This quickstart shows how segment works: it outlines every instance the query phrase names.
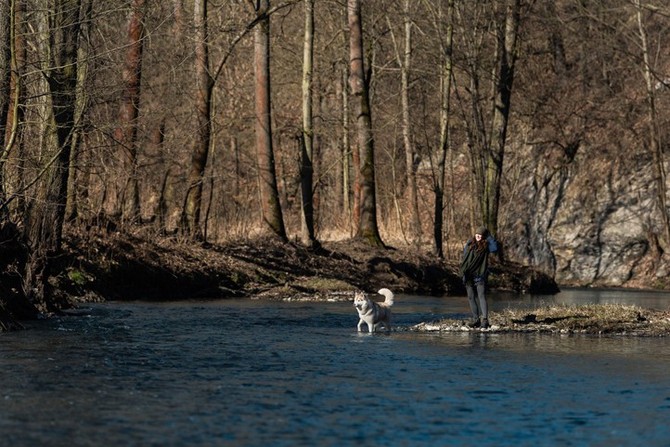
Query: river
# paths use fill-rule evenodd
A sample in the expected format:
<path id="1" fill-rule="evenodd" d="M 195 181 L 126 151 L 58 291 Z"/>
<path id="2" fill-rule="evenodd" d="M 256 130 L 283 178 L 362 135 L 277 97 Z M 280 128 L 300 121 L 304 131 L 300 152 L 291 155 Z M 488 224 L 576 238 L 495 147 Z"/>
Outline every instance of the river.
<path id="1" fill-rule="evenodd" d="M 368 445 L 415 446 L 473 445 L 496 446 L 670 445 L 670 340 L 663 338 L 638 338 L 574 335 L 469 333 L 430 334 L 399 331 L 387 334 L 356 333 L 356 312 L 350 302 L 302 302 L 282 303 L 252 300 L 157 302 L 114 302 L 82 306 L 83 314 L 30 323 L 26 331 L 0 334 L 0 367 L 3 375 L 0 414 L 1 446 L 363 446 Z M 493 311 L 506 307 L 601 302 L 633 304 L 658 309 L 670 309 L 670 294 L 629 291 L 568 290 L 550 297 L 491 294 Z M 394 309 L 394 324 L 404 326 L 445 317 L 466 317 L 466 298 L 398 295 Z"/>

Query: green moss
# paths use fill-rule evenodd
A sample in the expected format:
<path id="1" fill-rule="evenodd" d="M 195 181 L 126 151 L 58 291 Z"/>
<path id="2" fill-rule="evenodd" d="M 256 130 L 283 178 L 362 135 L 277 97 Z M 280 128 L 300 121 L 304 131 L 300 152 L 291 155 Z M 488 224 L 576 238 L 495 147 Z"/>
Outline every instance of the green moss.
<path id="1" fill-rule="evenodd" d="M 79 270 L 75 269 L 69 269 L 67 272 L 67 277 L 74 285 L 78 286 L 82 286 L 86 285 L 89 281 L 89 279 L 85 273 Z"/>

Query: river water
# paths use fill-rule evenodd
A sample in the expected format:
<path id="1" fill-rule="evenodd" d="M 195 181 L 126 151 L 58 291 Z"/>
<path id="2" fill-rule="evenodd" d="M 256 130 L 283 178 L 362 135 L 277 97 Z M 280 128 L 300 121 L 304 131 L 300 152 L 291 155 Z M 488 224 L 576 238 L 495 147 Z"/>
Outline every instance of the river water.
<path id="1" fill-rule="evenodd" d="M 352 445 L 431 446 L 456 445 L 525 446 L 579 446 L 670 445 L 670 339 L 644 338 L 478 333 L 429 334 L 398 331 L 388 335 L 356 333 L 357 316 L 351 303 L 281 303 L 252 300 L 224 300 L 168 303 L 118 302 L 82 307 L 86 314 L 33 323 L 23 332 L 0 334 L 1 403 L 0 410 L 0 446 L 343 446 Z M 670 309 L 670 295 L 661 293 L 571 290 L 549 297 L 492 294 L 493 311 L 508 306 L 532 306 L 555 303 L 619 302 L 661 309 Z M 399 295 L 393 310 L 396 325 L 404 326 L 445 317 L 466 317 L 467 305 L 465 297 L 436 298 Z"/>

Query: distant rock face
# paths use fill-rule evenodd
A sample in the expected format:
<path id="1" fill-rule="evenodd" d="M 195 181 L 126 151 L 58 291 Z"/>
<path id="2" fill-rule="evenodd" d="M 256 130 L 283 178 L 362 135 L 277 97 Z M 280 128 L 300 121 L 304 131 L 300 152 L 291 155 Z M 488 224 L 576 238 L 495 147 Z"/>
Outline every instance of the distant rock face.
<path id="1" fill-rule="evenodd" d="M 635 275 L 635 267 L 641 263 L 649 248 L 639 221 L 630 210 L 619 208 L 600 221 L 589 222 L 586 217 L 585 222 L 563 223 L 559 220 L 551 232 L 553 254 L 556 260 L 556 277 L 559 282 L 586 285 L 602 283 L 606 285 L 618 286 L 623 285 Z M 565 207 L 565 213 L 578 212 L 570 207 Z"/>
<path id="2" fill-rule="evenodd" d="M 532 173 L 515 191 L 516 198 L 508 202 L 508 216 L 514 216 L 508 232 L 507 249 L 520 261 L 534 266 L 555 277 L 558 284 L 581 286 L 656 286 L 655 282 L 668 275 L 668 267 L 658 252 L 657 235 L 661 233 L 661 226 L 651 175 L 639 175 L 652 172 L 649 161 L 640 156 L 627 161 L 611 160 L 597 164 L 586 160 L 594 158 L 576 153 L 550 154 L 529 148 L 517 152 L 518 160 L 523 158 L 527 170 Z"/>

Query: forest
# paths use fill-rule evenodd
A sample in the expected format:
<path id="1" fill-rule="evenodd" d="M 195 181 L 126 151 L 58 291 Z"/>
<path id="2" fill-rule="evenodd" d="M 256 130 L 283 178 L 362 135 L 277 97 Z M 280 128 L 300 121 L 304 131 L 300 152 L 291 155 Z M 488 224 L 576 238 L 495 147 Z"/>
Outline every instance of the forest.
<path id="1" fill-rule="evenodd" d="M 19 291 L 1 287 L 0 306 L 28 316 L 58 310 L 62 305 L 49 286 L 66 234 L 77 231 L 131 232 L 141 228 L 146 238 L 169 238 L 176 244 L 218 244 L 267 236 L 313 248 L 327 241 L 354 240 L 375 248 L 408 247 L 445 260 L 455 260 L 473 229 L 483 224 L 502 242 L 505 259 L 538 268 L 563 284 L 586 285 L 664 287 L 670 278 L 667 160 L 670 89 L 670 7 L 662 0 L 197 0 L 8 0 L 0 3 L 0 244 L 2 277 L 20 278 Z"/>

